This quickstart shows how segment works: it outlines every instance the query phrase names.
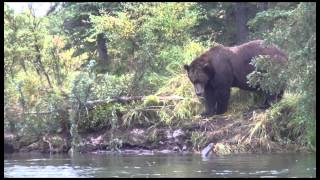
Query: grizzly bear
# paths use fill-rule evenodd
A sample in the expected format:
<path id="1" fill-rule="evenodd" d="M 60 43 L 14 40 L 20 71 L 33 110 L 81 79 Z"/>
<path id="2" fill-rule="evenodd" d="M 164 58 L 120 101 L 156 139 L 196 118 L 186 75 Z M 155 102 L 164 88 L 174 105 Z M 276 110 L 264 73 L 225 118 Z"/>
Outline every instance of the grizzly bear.
<path id="1" fill-rule="evenodd" d="M 248 85 L 246 76 L 254 70 L 254 66 L 250 64 L 251 59 L 259 55 L 268 55 L 280 63 L 286 63 L 288 59 L 285 53 L 274 45 L 266 45 L 264 40 L 254 40 L 238 46 L 230 47 L 226 47 L 222 45 L 217 45 L 195 59 L 193 61 L 190 65 L 184 65 L 184 68 L 187 72 L 189 79 L 194 85 L 196 96 L 204 97 L 205 111 L 200 115 L 205 116 L 211 116 L 217 114 L 224 114 L 227 110 L 231 87 L 237 87 L 241 89 L 252 91 L 259 91 L 257 87 L 253 88 Z M 266 107 L 270 106 L 271 101 L 282 98 L 283 90 L 278 94 L 273 95 L 264 92 L 267 96 L 265 103 Z"/>

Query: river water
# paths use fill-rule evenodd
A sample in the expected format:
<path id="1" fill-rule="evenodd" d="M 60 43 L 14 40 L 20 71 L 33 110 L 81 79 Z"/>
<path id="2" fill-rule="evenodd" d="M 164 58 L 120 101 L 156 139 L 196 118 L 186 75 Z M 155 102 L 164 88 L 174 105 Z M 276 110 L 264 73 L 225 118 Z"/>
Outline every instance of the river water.
<path id="1" fill-rule="evenodd" d="M 55 154 L 51 155 L 47 154 L 17 153 L 4 155 L 4 176 L 7 177 L 316 177 L 316 154 L 301 154 L 297 153 L 291 154 L 248 154 L 221 156 L 217 156 L 211 155 L 205 158 L 198 154 L 157 154 L 145 155 L 103 154 L 85 154 L 75 155 L 72 157 L 66 154 L 61 155 Z"/>

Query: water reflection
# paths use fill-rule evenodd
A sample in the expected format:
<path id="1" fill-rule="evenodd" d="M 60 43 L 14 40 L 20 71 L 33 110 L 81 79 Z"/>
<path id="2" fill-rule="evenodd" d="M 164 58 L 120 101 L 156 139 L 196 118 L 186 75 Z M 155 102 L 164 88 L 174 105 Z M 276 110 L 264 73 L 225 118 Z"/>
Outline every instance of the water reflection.
<path id="1" fill-rule="evenodd" d="M 23 154 L 18 153 L 16 154 L 5 155 L 4 166 L 4 173 L 5 177 L 316 177 L 316 167 L 315 154 L 267 154 L 260 155 L 248 154 L 224 156 L 209 156 L 204 159 L 200 155 L 188 154 L 182 155 L 176 154 L 166 155 L 162 154 L 146 155 L 113 155 L 91 154 L 82 154 L 71 157 L 67 155 L 59 155 Z"/>

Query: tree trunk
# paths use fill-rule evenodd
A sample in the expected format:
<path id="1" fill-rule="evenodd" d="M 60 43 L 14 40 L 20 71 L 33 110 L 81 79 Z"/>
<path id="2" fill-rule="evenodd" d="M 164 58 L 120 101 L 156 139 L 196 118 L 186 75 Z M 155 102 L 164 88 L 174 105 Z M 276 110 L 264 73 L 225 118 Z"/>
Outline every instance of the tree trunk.
<path id="1" fill-rule="evenodd" d="M 44 66 L 41 60 L 41 53 L 38 41 L 38 37 L 36 35 L 37 32 L 39 27 L 39 22 L 36 22 L 35 14 L 33 8 L 32 10 L 32 6 L 29 7 L 29 8 L 32 13 L 33 21 L 33 27 L 32 25 L 31 30 L 33 34 L 35 44 L 34 46 L 36 54 L 36 58 L 34 62 L 35 63 L 35 67 L 41 79 L 41 74 L 42 72 L 45 76 L 47 80 L 50 87 L 51 89 L 52 87 L 52 85 L 48 74 L 45 70 Z"/>
<path id="2" fill-rule="evenodd" d="M 266 10 L 268 7 L 268 3 L 256 3 L 242 2 L 240 3 L 233 3 L 233 13 L 235 24 L 236 31 L 235 36 L 236 34 L 236 40 L 235 44 L 238 45 L 248 41 L 249 39 L 249 27 L 248 29 L 247 23 L 251 18 L 255 17 L 256 13 L 260 11 Z"/>
<path id="3" fill-rule="evenodd" d="M 235 21 L 236 31 L 236 44 L 238 45 L 247 41 L 249 32 L 247 25 L 246 25 L 248 20 L 247 13 L 247 8 L 246 2 L 242 2 L 240 3 L 238 2 L 233 4 L 234 10 Z"/>
<path id="4" fill-rule="evenodd" d="M 58 48 L 56 48 L 52 50 L 52 52 L 54 64 L 55 65 L 54 68 L 53 72 L 54 72 L 58 86 L 61 86 L 62 84 L 62 77 L 60 65 L 60 61 L 58 56 L 59 52 L 58 53 Z"/>
<path id="5" fill-rule="evenodd" d="M 101 33 L 97 35 L 97 48 L 99 56 L 100 62 L 99 64 L 105 67 L 108 63 L 108 57 L 106 43 L 106 39 L 104 33 Z"/>
<path id="6" fill-rule="evenodd" d="M 38 45 L 37 44 L 37 39 L 35 39 L 35 44 L 36 42 L 35 49 L 37 53 L 35 62 L 37 69 L 37 71 L 42 71 L 42 72 L 45 76 L 50 87 L 51 89 L 52 87 L 52 86 L 49 76 L 45 70 L 44 66 L 41 61 L 41 56 L 40 52 L 41 53 Z"/>

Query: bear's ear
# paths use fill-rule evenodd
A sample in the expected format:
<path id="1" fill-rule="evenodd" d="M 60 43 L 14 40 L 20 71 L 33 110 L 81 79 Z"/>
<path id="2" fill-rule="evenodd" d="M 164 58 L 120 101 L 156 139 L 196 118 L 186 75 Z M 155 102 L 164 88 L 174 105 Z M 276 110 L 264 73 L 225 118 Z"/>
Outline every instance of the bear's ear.
<path id="1" fill-rule="evenodd" d="M 189 65 L 185 64 L 184 67 L 185 70 L 188 71 L 189 71 Z"/>

